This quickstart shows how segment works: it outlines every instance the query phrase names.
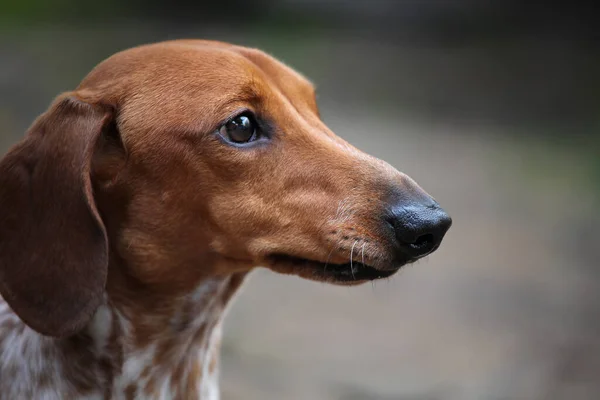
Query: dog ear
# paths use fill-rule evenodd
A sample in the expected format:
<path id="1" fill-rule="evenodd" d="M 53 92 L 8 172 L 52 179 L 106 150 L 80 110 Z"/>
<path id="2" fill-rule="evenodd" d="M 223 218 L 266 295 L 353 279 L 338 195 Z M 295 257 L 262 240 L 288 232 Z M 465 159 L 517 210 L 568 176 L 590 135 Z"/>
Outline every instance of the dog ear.
<path id="1" fill-rule="evenodd" d="M 46 113 L 36 120 L 23 140 L 12 148 L 0 162 L 0 292 L 12 309 L 28 326 L 42 334 L 58 337 L 74 334 L 84 327 L 103 300 L 108 268 L 108 242 L 105 228 L 95 204 L 90 175 L 90 166 L 96 144 L 104 129 L 113 120 L 113 111 L 109 108 L 87 104 L 68 94 L 58 98 Z"/>

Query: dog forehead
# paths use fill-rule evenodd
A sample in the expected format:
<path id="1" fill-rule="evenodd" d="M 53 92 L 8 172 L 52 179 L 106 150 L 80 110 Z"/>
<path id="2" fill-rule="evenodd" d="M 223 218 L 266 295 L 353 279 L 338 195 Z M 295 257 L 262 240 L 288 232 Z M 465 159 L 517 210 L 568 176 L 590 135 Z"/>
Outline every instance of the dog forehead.
<path id="1" fill-rule="evenodd" d="M 302 75 L 278 60 L 260 50 L 219 42 L 196 40 L 179 40 L 140 46 L 117 53 L 102 62 L 87 75 L 78 88 L 80 90 L 109 89 L 106 94 L 115 97 L 124 97 L 135 96 L 153 89 L 158 90 L 164 95 L 165 91 L 198 90 L 207 92 L 219 90 L 223 91 L 251 84 L 279 89 L 290 94 L 310 97 L 313 93 L 312 84 Z"/>
<path id="2" fill-rule="evenodd" d="M 181 40 L 141 46 L 118 53 L 99 64 L 83 81 L 78 89 L 80 93 L 93 93 L 103 101 L 118 104 L 120 125 L 127 132 L 137 132 L 144 133 L 153 130 L 171 131 L 177 129 L 184 131 L 204 131 L 245 106 L 275 102 L 282 107 L 288 107 L 281 102 L 283 96 L 292 104 L 308 105 L 316 109 L 313 86 L 306 78 L 273 57 L 259 50 L 217 42 L 194 40 Z"/>
<path id="3" fill-rule="evenodd" d="M 91 71 L 79 86 L 78 90 L 100 90 L 103 94 L 117 97 L 121 100 L 154 90 L 160 90 L 163 95 L 165 90 L 200 89 L 207 91 L 217 86 L 223 89 L 230 85 L 237 85 L 252 78 L 255 73 L 256 66 L 239 54 L 223 47 L 191 45 L 184 42 L 180 43 L 162 43 L 137 47 L 120 52 L 103 61 Z"/>

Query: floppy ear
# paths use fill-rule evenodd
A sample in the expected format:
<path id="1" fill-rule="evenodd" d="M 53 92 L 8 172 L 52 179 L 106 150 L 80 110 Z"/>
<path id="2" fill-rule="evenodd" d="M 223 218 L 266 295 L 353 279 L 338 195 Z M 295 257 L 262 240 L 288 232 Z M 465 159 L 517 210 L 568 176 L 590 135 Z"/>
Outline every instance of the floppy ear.
<path id="1" fill-rule="evenodd" d="M 18 316 L 29 326 L 42 334 L 59 337 L 74 334 L 85 326 L 103 299 L 108 265 L 108 245 L 106 231 L 95 204 L 90 176 L 90 166 L 95 146 L 104 128 L 112 120 L 112 111 L 84 103 L 71 96 L 65 95 L 58 98 L 47 112 L 38 118 L 22 141 L 10 150 L 0 162 L 0 293 Z"/>

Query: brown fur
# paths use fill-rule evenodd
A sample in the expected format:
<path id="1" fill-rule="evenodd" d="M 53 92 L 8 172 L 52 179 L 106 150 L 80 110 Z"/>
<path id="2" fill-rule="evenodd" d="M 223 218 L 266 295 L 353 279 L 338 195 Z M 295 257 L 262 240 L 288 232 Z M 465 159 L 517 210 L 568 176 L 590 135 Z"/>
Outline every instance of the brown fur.
<path id="1" fill-rule="evenodd" d="M 313 87 L 303 76 L 261 51 L 216 42 L 198 41 L 174 41 L 135 48 L 112 56 L 94 69 L 74 91 L 61 95 L 0 164 L 0 293 L 23 322 L 42 334 L 69 339 L 80 354 L 63 353 L 70 358 L 86 357 L 86 342 L 79 336 L 100 304 L 108 304 L 131 325 L 130 336 L 125 336 L 126 327 L 114 322 L 108 344 L 112 350 L 102 365 L 108 388 L 123 364 L 125 339 L 136 349 L 158 343 L 153 365 L 173 369 L 177 390 L 191 391 L 203 373 L 216 370 L 217 356 L 210 351 L 208 370 L 194 363 L 187 376 L 173 358 L 195 314 L 206 312 L 208 300 L 191 304 L 187 296 L 208 279 L 224 279 L 209 304 L 215 315 L 192 333 L 190 346 L 205 345 L 229 301 L 251 268 L 262 266 L 311 279 L 332 281 L 321 269 L 286 261 L 280 254 L 325 263 L 347 263 L 354 256 L 381 272 L 394 269 L 399 262 L 394 253 L 394 244 L 381 230 L 381 216 L 390 197 L 400 193 L 407 198 L 430 199 L 415 182 L 386 163 L 364 154 L 331 132 L 320 119 Z M 246 108 L 261 116 L 274 130 L 269 144 L 240 149 L 223 143 L 214 133 L 227 118 Z M 144 388 L 133 384 L 125 389 L 125 398 L 132 398 L 139 389 L 148 395 L 158 390 L 151 379 Z M 82 390 L 96 384 L 83 374 L 73 380 Z M 164 336 L 165 326 L 172 327 L 172 336 Z"/>

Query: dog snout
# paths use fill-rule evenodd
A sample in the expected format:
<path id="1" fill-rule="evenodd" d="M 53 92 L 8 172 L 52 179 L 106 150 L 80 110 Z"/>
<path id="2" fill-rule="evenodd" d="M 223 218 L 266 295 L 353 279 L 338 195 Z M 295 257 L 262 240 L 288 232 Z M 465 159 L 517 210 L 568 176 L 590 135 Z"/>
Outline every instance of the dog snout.
<path id="1" fill-rule="evenodd" d="M 392 207 L 386 221 L 392 227 L 396 241 L 402 253 L 414 260 L 421 258 L 435 251 L 440 245 L 446 233 L 452 224 L 452 220 L 448 214 L 436 203 L 432 201 L 422 203 L 420 202 L 414 202 L 407 204 L 399 204 Z"/>

